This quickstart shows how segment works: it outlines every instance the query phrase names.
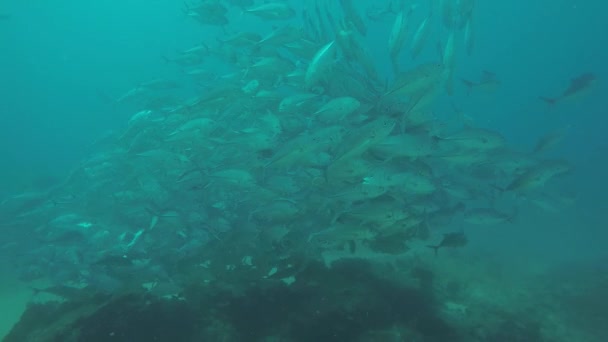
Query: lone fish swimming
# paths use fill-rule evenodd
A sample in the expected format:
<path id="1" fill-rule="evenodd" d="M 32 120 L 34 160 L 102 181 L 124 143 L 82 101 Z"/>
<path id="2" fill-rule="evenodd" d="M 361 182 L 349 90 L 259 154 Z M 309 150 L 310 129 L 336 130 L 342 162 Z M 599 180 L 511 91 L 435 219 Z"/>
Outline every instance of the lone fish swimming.
<path id="1" fill-rule="evenodd" d="M 551 105 L 556 104 L 556 103 L 565 99 L 570 98 L 577 94 L 579 94 L 590 87 L 596 79 L 595 75 L 591 73 L 585 73 L 570 80 L 570 84 L 559 96 L 551 98 L 549 97 L 540 97 L 540 99 Z"/>

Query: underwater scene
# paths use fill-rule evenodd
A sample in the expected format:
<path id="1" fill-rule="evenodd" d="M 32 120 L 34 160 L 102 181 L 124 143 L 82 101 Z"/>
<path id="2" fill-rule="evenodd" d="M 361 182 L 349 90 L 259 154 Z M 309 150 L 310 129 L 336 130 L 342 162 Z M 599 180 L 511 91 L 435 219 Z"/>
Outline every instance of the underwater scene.
<path id="1" fill-rule="evenodd" d="M 6 0 L 0 3 L 0 154 L 0 340 L 7 342 L 128 342 L 151 341 L 284 342 L 329 341 L 362 342 L 608 342 L 608 112 L 605 95 L 608 91 L 608 2 L 564 0 L 226 0 L 24 1 Z"/>

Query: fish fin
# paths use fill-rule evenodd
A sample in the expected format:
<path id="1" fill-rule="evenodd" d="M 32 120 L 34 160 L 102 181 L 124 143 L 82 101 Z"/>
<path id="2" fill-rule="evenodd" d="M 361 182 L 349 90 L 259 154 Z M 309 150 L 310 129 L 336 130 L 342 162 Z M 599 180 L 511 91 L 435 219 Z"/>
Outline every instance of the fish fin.
<path id="1" fill-rule="evenodd" d="M 427 245 L 427 247 L 433 249 L 434 251 L 435 256 L 439 255 L 438 254 L 438 250 L 440 247 L 440 245 Z"/>
<path id="2" fill-rule="evenodd" d="M 463 78 L 461 78 L 461 82 L 467 87 L 467 95 L 469 95 L 471 93 L 472 89 L 475 84 L 475 83 L 469 80 L 467 80 Z"/>
<path id="3" fill-rule="evenodd" d="M 395 76 L 399 75 L 399 67 L 400 69 L 399 57 L 397 56 L 392 56 L 390 57 L 392 69 Z"/>
<path id="4" fill-rule="evenodd" d="M 506 221 L 512 224 L 516 223 L 515 222 L 515 220 L 518 214 L 518 209 L 516 208 L 514 208 L 513 213 L 508 216 L 510 217 L 507 217 Z"/>
<path id="5" fill-rule="evenodd" d="M 498 190 L 501 194 L 505 192 L 506 190 L 507 192 L 507 188 L 498 186 L 499 185 L 491 185 L 494 189 Z"/>
<path id="6" fill-rule="evenodd" d="M 350 254 L 355 254 L 356 252 L 356 244 L 355 240 L 349 240 L 348 243 L 348 247 Z"/>
<path id="7" fill-rule="evenodd" d="M 35 287 L 29 287 L 29 288 L 32 292 L 32 297 L 35 297 L 39 295 L 44 292 L 44 289 L 39 288 Z"/>
<path id="8" fill-rule="evenodd" d="M 449 138 L 447 137 L 442 136 L 438 134 L 435 134 L 431 136 L 432 141 L 435 143 L 437 143 L 441 141 L 449 140 Z"/>
<path id="9" fill-rule="evenodd" d="M 481 82 L 482 81 L 486 81 L 484 82 L 491 81 L 495 81 L 497 80 L 496 75 L 495 73 L 487 70 L 482 70 Z"/>
<path id="10" fill-rule="evenodd" d="M 439 61 L 442 61 L 443 57 L 443 48 L 441 44 L 441 42 L 438 42 L 436 46 L 437 52 L 439 57 Z M 444 64 L 440 62 L 441 65 L 444 66 L 445 66 Z"/>
<path id="11" fill-rule="evenodd" d="M 540 96 L 539 99 L 550 105 L 555 105 L 558 100 L 558 98 L 552 98 L 544 97 Z"/>
<path id="12" fill-rule="evenodd" d="M 463 78 L 461 78 L 462 83 L 463 83 L 466 87 L 471 88 L 476 84 L 474 82 Z"/>

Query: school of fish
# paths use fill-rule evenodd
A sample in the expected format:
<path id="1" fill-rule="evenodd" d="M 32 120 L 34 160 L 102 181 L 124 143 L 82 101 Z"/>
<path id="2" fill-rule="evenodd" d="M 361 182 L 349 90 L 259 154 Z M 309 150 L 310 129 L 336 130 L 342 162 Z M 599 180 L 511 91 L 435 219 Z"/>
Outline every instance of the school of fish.
<path id="1" fill-rule="evenodd" d="M 241 268 L 257 279 L 274 278 L 293 283 L 304 260 L 319 260 L 334 252 L 346 255 L 402 255 L 419 241 L 431 258 L 439 247 L 462 247 L 468 240 L 462 233 L 446 233 L 446 227 L 477 229 L 513 224 L 523 200 L 542 209 L 559 207 L 569 200 L 560 195 L 559 179 L 571 171 L 572 165 L 566 160 L 545 157 L 545 152 L 560 142 L 566 131 L 550 132 L 528 151 L 513 149 L 500 131 L 463 123 L 454 113 L 436 113 L 437 104 L 450 96 L 459 85 L 469 92 L 486 85 L 501 86 L 495 74 L 483 70 L 482 80 L 457 83 L 458 62 L 474 52 L 474 0 L 388 1 L 365 9 L 356 0 L 309 0 L 297 5 L 286 1 L 208 0 L 184 4 L 185 20 L 195 20 L 204 28 L 221 28 L 217 38 L 163 58 L 182 77 L 198 84 L 196 97 L 175 100 L 171 92 L 184 86 L 177 80 L 160 79 L 144 82 L 116 98 L 116 105 L 138 107 L 123 131 L 115 133 L 98 144 L 97 151 L 72 170 L 65 180 L 47 191 L 22 193 L 3 200 L 0 206 L 3 230 L 12 242 L 0 247 L 5 255 L 12 255 L 25 280 L 51 278 L 55 284 L 84 284 L 109 292 L 150 284 L 173 291 L 192 281 L 216 281 Z M 271 25 L 260 25 L 259 31 L 242 31 L 232 23 L 243 16 Z M 370 46 L 369 31 L 383 29 L 386 37 Z M 573 94 L 572 89 L 546 102 L 555 103 Z M 590 81 L 589 74 L 573 85 Z M 453 238 L 433 245 L 442 236 Z"/>

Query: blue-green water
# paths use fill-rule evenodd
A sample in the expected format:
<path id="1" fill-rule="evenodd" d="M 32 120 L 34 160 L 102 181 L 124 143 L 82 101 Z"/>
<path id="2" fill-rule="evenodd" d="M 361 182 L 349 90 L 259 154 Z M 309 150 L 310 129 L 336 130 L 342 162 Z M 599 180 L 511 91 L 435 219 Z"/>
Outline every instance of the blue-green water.
<path id="1" fill-rule="evenodd" d="M 370 259 L 374 272 L 407 287 L 420 279 L 410 275 L 421 266 L 435 275 L 431 291 L 440 317 L 462 334 L 460 328 L 484 323 L 482 309 L 485 306 L 500 308 L 524 320 L 525 304 L 509 306 L 510 302 L 521 301 L 534 308 L 544 292 L 549 299 L 531 316 L 546 340 L 601 340 L 607 335 L 589 318 L 586 324 L 570 320 L 570 316 L 608 317 L 608 311 L 593 307 L 592 302 L 607 302 L 606 210 L 608 140 L 605 101 L 607 90 L 608 4 L 600 1 L 475 1 L 470 15 L 474 46 L 469 55 L 464 41 L 464 28 L 447 27 L 443 7 L 447 3 L 457 8 L 467 2 L 454 0 L 404 1 L 404 14 L 415 4 L 405 44 L 398 56 L 401 73 L 444 57 L 451 31 L 456 37 L 454 65 L 442 71 L 441 77 L 433 86 L 438 90 L 424 114 L 432 123 L 420 135 L 438 140 L 440 145 L 468 126 L 499 133 L 507 141 L 500 149 L 476 151 L 438 147 L 430 155 L 404 162 L 370 156 L 364 142 L 312 149 L 327 164 L 308 156 L 274 170 L 280 150 L 299 136 L 338 125 L 355 137 L 366 120 L 381 116 L 379 104 L 398 76 L 393 71 L 387 45 L 399 8 L 375 21 L 368 17 L 372 7 L 383 8 L 389 2 L 354 1 L 367 27 L 367 35 L 358 37 L 379 75 L 368 90 L 376 94 L 358 101 L 372 109 L 327 124 L 308 117 L 330 99 L 347 95 L 332 89 L 331 83 L 347 82 L 331 74 L 323 89 L 311 89 L 302 79 L 294 86 L 286 75 L 257 74 L 253 65 L 275 50 L 285 57 L 285 45 L 253 49 L 248 43 L 238 46 L 218 42 L 245 31 L 264 35 L 290 24 L 303 29 L 306 40 L 313 42 L 308 59 L 290 54 L 291 70 L 307 71 L 311 58 L 328 40 L 338 40 L 333 29 L 327 39 L 314 39 L 303 25 L 302 10 L 314 17 L 320 1 L 288 2 L 298 15 L 287 20 L 265 20 L 238 6 L 237 1 L 211 1 L 227 8 L 227 26 L 200 24 L 181 1 L 7 1 L 0 6 L 0 257 L 13 266 L 8 274 L 25 282 L 43 279 L 52 285 L 88 286 L 102 293 L 133 293 L 143 283 L 169 284 L 181 295 L 194 284 L 248 293 L 245 285 L 274 277 L 269 272 L 292 263 L 301 268 L 289 299 L 302 294 L 297 284 L 321 283 L 327 269 L 313 272 L 298 263 L 327 263 L 328 259 Z M 340 185 L 329 174 L 341 162 L 341 150 L 361 152 L 355 158 L 382 163 L 374 166 L 393 175 L 431 168 L 432 193 L 384 192 L 382 196 L 344 199 L 344 190 L 357 182 L 341 179 Z M 396 209 L 424 207 L 414 215 L 422 223 L 412 236 L 398 236 L 408 247 L 386 259 L 361 252 L 385 236 L 385 224 L 352 212 L 378 204 L 378 197 L 395 199 Z M 533 159 L 535 162 L 558 160 L 568 164 L 570 169 L 543 184 L 503 191 L 515 179 L 534 168 L 532 165 L 510 173 L 496 166 L 503 150 L 529 153 L 542 136 L 563 131 L 562 138 Z M 311 91 L 321 95 L 307 111 L 282 113 L 277 108 L 280 98 L 268 101 L 249 93 L 215 94 L 221 104 L 203 101 L 192 104 L 228 84 L 241 90 L 251 82 L 261 80 L 260 90 L 278 90 L 281 97 Z M 465 201 L 466 208 L 493 208 L 510 216 L 497 224 L 466 218 L 466 211 L 450 213 L 450 221 L 439 220 L 439 211 Z M 308 247 L 317 234 L 339 222 L 354 228 L 369 227 L 374 238 L 330 233 L 327 245 Z M 443 234 L 455 231 L 466 232 L 468 242 L 463 248 L 440 249 L 437 259 L 426 246 L 440 242 Z M 264 129 L 264 117 L 278 116 L 282 128 L 268 135 L 269 145 L 248 154 L 250 146 L 261 143 L 250 136 Z M 538 97 L 557 97 L 569 87 L 571 80 L 589 72 L 595 80 L 573 96 L 566 96 L 550 106 Z M 431 31 L 419 56 L 410 58 L 411 36 L 427 16 Z M 212 118 L 215 127 L 187 139 L 181 126 L 192 118 Z M 144 93 L 143 99 L 123 100 L 130 90 L 141 90 L 143 83 L 161 78 L 177 84 Z M 203 43 L 207 50 L 195 66 L 175 63 L 183 51 Z M 348 72 L 365 74 L 342 45 L 330 65 L 349 65 Z M 461 79 L 477 82 L 485 70 L 496 75 L 497 85 L 467 89 Z M 269 195 L 270 180 L 289 178 L 298 191 L 281 190 Z M 436 160 L 449 156 L 479 154 L 483 157 L 465 165 Z M 284 334 L 295 341 L 300 336 L 286 327 L 254 335 L 259 340 Z M 326 2 L 332 17 L 348 22 L 338 0 Z M 469 340 L 516 340 L 488 332 L 468 335 Z M 458 183 L 476 195 L 463 199 L 450 193 L 450 184 Z M 216 74 L 201 81 L 188 73 L 200 68 Z M 289 244 L 265 231 L 286 228 Z M 140 154 L 152 151 L 174 153 L 142 161 Z M 453 72 L 453 94 L 447 94 L 445 70 Z M 461 294 L 450 297 L 447 284 L 459 283 Z M 192 169 L 202 169 L 201 182 L 192 185 Z M 467 314 L 453 316 L 454 304 L 470 308 Z M 144 110 L 152 113 L 134 125 L 134 114 Z M 147 131 L 144 142 L 135 143 L 134 132 Z M 237 340 L 249 340 L 232 320 Z M 312 289 L 332 293 L 334 282 Z M 386 330 L 381 318 L 368 330 Z M 133 270 L 110 257 L 127 258 Z M 222 265 L 206 274 L 207 262 Z M 359 340 L 379 340 L 360 331 Z M 244 170 L 247 176 L 218 172 Z M 355 278 L 335 279 L 336 287 Z M 251 175 L 256 188 L 243 186 Z M 241 278 L 229 272 L 247 268 Z M 298 214 L 280 216 L 295 206 Z M 387 135 L 396 136 L 403 132 L 396 128 Z M 482 174 L 490 164 L 492 177 Z M 554 314 L 551 322 L 537 318 Z M 546 330 L 565 329 L 552 335 Z"/>

